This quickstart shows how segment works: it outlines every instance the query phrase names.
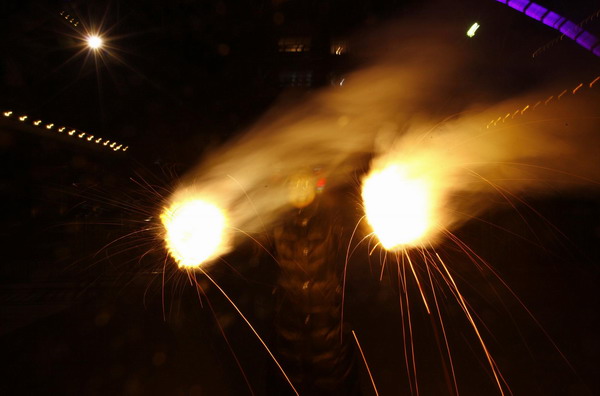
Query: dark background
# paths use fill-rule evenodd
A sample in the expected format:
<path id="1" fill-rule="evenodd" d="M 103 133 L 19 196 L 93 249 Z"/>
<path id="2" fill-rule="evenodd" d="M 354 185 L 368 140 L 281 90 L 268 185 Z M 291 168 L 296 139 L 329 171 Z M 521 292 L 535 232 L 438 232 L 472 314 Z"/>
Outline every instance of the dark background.
<path id="1" fill-rule="evenodd" d="M 1 119 L 0 130 L 3 258 L 0 262 L 0 392 L 4 394 L 123 394 L 182 395 L 247 394 L 248 389 L 229 348 L 228 341 L 256 394 L 264 394 L 271 370 L 267 354 L 224 299 L 202 278 L 208 298 L 198 296 L 187 277 L 166 260 L 159 235 L 157 213 L 179 177 L 208 151 L 240 133 L 283 95 L 301 96 L 336 83 L 361 63 L 352 51 L 353 39 L 393 21 L 409 20 L 424 4 L 416 1 L 65 1 L 45 2 L 6 0 L 1 3 L 0 110 L 15 113 Z M 490 271 L 479 271 L 448 244 L 440 248 L 451 260 L 461 289 L 487 327 L 486 340 L 507 381 L 516 395 L 591 395 L 600 393 L 598 375 L 598 278 L 600 202 L 597 189 L 528 202 L 538 213 L 525 207 L 497 211 L 460 229 L 458 234 L 473 250 L 489 261 L 537 319 L 540 327 Z M 480 55 L 474 77 L 488 97 L 505 97 L 552 82 L 557 76 L 578 81 L 599 70 L 598 58 L 550 29 L 501 4 L 491 1 L 459 1 L 447 17 L 465 29 L 455 33 L 470 50 Z M 347 321 L 357 331 L 381 395 L 410 394 L 403 355 L 397 290 L 393 281 L 379 282 L 377 265 L 365 265 L 366 251 L 358 251 L 353 260 L 347 295 Z M 272 333 L 273 306 L 272 291 L 277 268 L 248 244 L 226 258 L 231 265 L 214 266 L 215 276 L 268 341 Z M 446 319 L 461 395 L 480 395 L 497 393 L 479 347 L 457 306 L 448 305 Z M 413 294 L 415 340 L 420 390 L 423 395 L 448 394 L 435 337 L 417 296 Z M 593 1 L 539 1 L 578 23 L 598 11 Z M 48 123 L 65 126 L 130 147 L 125 153 L 43 129 Z M 107 49 L 94 56 L 81 46 L 82 27 L 100 24 L 108 39 Z M 296 53 L 281 52 L 280 39 L 287 37 L 311 37 L 311 51 Z M 348 44 L 348 54 L 332 55 L 329 46 L 337 39 Z M 476 19 L 482 26 L 473 40 L 463 34 Z M 598 35 L 599 18 L 591 18 L 584 27 Z M 364 369 L 360 379 L 364 395 L 372 392 Z M 29 119 L 21 123 L 15 116 L 27 114 Z M 76 19 L 71 23 L 61 11 Z"/>

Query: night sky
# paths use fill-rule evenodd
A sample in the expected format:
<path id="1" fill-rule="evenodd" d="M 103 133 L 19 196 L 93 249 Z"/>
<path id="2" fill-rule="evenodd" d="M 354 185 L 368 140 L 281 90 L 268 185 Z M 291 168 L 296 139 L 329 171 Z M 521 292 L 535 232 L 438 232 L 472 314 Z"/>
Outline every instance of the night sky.
<path id="1" fill-rule="evenodd" d="M 301 1 L 297 0 L 49 1 L 3 0 L 0 6 L 0 110 L 11 115 L 0 117 L 1 191 L 4 207 L 1 236 L 4 257 L 0 262 L 0 393 L 7 395 L 67 394 L 88 395 L 251 395 L 236 358 L 255 395 L 276 394 L 271 385 L 278 374 L 261 345 L 214 286 L 199 276 L 205 295 L 199 295 L 186 275 L 167 259 L 160 235 L 159 213 L 180 178 L 209 152 L 235 140 L 271 109 L 291 108 L 317 93 L 341 88 L 340 79 L 367 64 L 369 49 L 363 37 L 396 40 L 385 35 L 394 24 L 410 23 L 423 32 L 436 31 L 432 21 L 448 22 L 447 36 L 474 60 L 461 74 L 465 91 L 438 101 L 428 114 L 442 119 L 467 107 L 467 103 L 489 103 L 550 86 L 572 87 L 599 76 L 600 59 L 551 29 L 495 1 L 426 2 L 393 0 Z M 455 234 L 494 269 L 478 270 L 454 244 L 442 243 L 439 250 L 451 265 L 460 287 L 482 327 L 490 351 L 515 395 L 600 395 L 598 374 L 599 342 L 598 264 L 600 259 L 600 180 L 592 180 L 586 188 L 506 203 L 457 229 Z M 381 395 L 411 394 L 403 350 L 398 284 L 392 269 L 380 281 L 379 266 L 364 245 L 351 258 L 346 298 L 347 324 L 356 331 Z M 269 344 L 274 336 L 274 288 L 278 266 L 249 240 L 227 255 L 223 264 L 212 267 L 211 272 Z M 499 395 L 479 344 L 459 307 L 448 303 L 444 318 L 461 395 Z M 415 291 L 411 304 L 420 395 L 454 395 L 439 349 L 440 338 Z M 600 35 L 598 4 L 593 1 L 538 1 L 594 33 Z M 281 38 L 311 37 L 311 51 L 295 54 L 281 52 Z M 342 223 L 351 227 L 360 216 L 358 202 L 341 202 Z M 99 51 L 88 50 L 83 39 L 86 29 L 99 30 L 107 42 Z M 366 368 L 360 363 L 359 385 L 363 395 L 374 394 Z M 348 43 L 347 52 L 337 57 L 329 50 L 335 39 Z M 336 197 L 359 197 L 358 186 L 349 182 Z M 482 26 L 473 39 L 464 34 L 475 20 Z M 424 19 L 425 10 L 442 15 Z"/>

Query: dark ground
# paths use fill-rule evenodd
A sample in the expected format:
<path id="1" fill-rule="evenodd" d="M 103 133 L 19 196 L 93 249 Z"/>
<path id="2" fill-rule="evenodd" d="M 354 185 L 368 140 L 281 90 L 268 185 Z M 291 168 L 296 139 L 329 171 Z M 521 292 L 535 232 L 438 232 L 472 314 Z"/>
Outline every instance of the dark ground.
<path id="1" fill-rule="evenodd" d="M 28 319 L 31 323 L 4 331 L 0 339 L 3 373 L 2 394 L 126 394 L 130 395 L 203 394 L 247 394 L 247 387 L 216 324 L 221 324 L 255 392 L 263 395 L 269 379 L 269 359 L 256 340 L 225 300 L 203 280 L 216 315 L 214 317 L 204 298 L 202 307 L 194 290 L 181 274 L 165 283 L 165 321 L 161 301 L 162 274 L 147 272 L 97 280 L 93 285 L 60 281 L 64 276 L 25 284 L 6 284 L 1 288 L 3 324 L 21 325 L 20 320 Z M 595 373 L 598 344 L 598 233 L 600 206 L 598 199 L 535 202 L 535 207 L 565 234 L 560 236 L 548 231 L 535 216 L 527 216 L 537 235 L 533 238 L 521 219 L 509 211 L 488 217 L 495 226 L 471 224 L 459 234 L 474 250 L 493 265 L 540 323 L 542 330 L 511 295 L 488 273 L 480 273 L 462 256 L 442 247 L 449 264 L 456 272 L 460 287 L 477 315 L 484 320 L 489 330 L 484 332 L 488 345 L 516 395 L 595 395 L 600 389 L 600 384 Z M 370 274 L 363 250 L 351 264 L 346 319 L 359 336 L 381 395 L 406 394 L 408 390 L 404 365 L 398 297 L 394 283 L 387 275 L 381 284 L 378 280 L 378 264 Z M 273 263 L 249 264 L 242 253 L 228 260 L 244 270 L 245 280 L 225 270 L 216 270 L 221 283 L 268 341 L 271 334 Z M 496 393 L 479 347 L 457 306 L 447 301 L 446 324 L 461 394 L 476 395 Z M 416 290 L 412 290 L 413 324 L 421 392 L 425 395 L 448 394 L 434 336 Z M 372 394 L 365 370 L 360 379 L 364 394 Z M 505 227 L 524 236 L 527 240 L 498 231 L 497 227 Z M 572 370 L 553 345 L 552 340 L 570 362 Z M 61 274 L 80 273 L 72 268 Z M 146 262 L 161 263 L 154 256 Z M 539 241 L 545 247 L 532 246 Z"/>

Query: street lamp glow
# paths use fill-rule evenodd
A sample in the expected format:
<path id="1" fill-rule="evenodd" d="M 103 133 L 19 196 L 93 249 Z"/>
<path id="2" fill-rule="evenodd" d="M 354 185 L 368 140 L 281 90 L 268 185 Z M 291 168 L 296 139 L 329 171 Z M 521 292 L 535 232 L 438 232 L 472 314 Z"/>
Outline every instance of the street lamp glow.
<path id="1" fill-rule="evenodd" d="M 87 37 L 87 43 L 88 47 L 94 50 L 97 50 L 101 48 L 103 44 L 103 40 L 100 36 L 96 35 L 91 35 Z"/>

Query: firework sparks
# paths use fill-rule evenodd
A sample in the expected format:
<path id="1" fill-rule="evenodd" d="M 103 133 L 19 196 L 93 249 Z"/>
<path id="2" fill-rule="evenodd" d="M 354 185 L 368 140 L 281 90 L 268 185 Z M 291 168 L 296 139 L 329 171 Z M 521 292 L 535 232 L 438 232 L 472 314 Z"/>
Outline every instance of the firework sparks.
<path id="1" fill-rule="evenodd" d="M 374 170 L 363 182 L 362 196 L 368 221 L 379 239 L 383 247 L 389 250 L 405 245 L 413 244 L 423 238 L 431 227 L 431 197 L 429 185 L 424 179 L 414 178 L 409 175 L 406 169 L 393 163 L 382 170 Z"/>
<path id="2" fill-rule="evenodd" d="M 228 210 L 226 218 L 212 203 L 210 212 L 221 213 L 221 221 L 214 227 L 200 215 L 181 214 L 175 204 L 162 217 L 168 232 L 166 245 L 181 267 L 198 267 L 226 251 L 218 237 L 224 228 L 247 234 L 264 231 L 291 206 L 286 181 L 298 170 L 314 164 L 327 164 L 328 186 L 336 187 L 349 179 L 348 174 L 364 167 L 365 152 L 372 158 L 369 175 L 363 179 L 362 196 L 366 219 L 371 227 L 374 235 L 389 254 L 382 253 L 382 276 L 386 262 L 397 264 L 405 358 L 411 391 L 419 392 L 416 355 L 418 350 L 413 341 L 413 313 L 409 298 L 415 285 L 428 313 L 444 336 L 439 348 L 447 351 L 449 386 L 459 391 L 451 352 L 451 341 L 446 336 L 443 305 L 437 300 L 449 296 L 464 314 L 487 360 L 488 368 L 500 393 L 511 392 L 485 342 L 487 338 L 480 330 L 485 324 L 477 316 L 459 290 L 460 281 L 433 248 L 444 237 L 453 240 L 452 231 L 489 209 L 507 204 L 494 197 L 517 197 L 524 193 L 539 195 L 588 183 L 598 175 L 596 168 L 573 159 L 590 156 L 597 138 L 592 134 L 598 118 L 592 118 L 594 101 L 578 92 L 595 93 L 580 84 L 562 92 L 551 87 L 554 99 L 542 102 L 549 92 L 538 92 L 483 106 L 467 105 L 441 122 L 431 116 L 440 99 L 459 91 L 453 74 L 465 63 L 441 45 L 407 48 L 401 60 L 389 59 L 353 73 L 342 93 L 324 90 L 294 108 L 284 102 L 260 120 L 243 135 L 207 155 L 182 183 L 175 195 L 186 190 L 202 190 L 195 197 L 210 197 Z M 168 219 L 181 216 L 192 222 L 181 238 L 194 250 L 201 246 L 206 249 L 189 260 L 173 245 Z M 552 167 L 560 159 L 561 172 Z M 569 177 L 575 174 L 585 175 L 580 179 Z M 346 283 L 346 271 L 344 267 L 343 291 Z M 346 257 L 354 251 L 349 244 Z"/>
<path id="3" fill-rule="evenodd" d="M 184 201 L 177 202 L 163 212 L 161 219 L 165 229 L 165 241 L 169 252 L 176 261 L 180 267 L 189 268 L 197 267 L 223 254 L 227 245 L 227 229 L 228 221 L 224 211 L 211 202 L 196 198 L 192 198 Z"/>

